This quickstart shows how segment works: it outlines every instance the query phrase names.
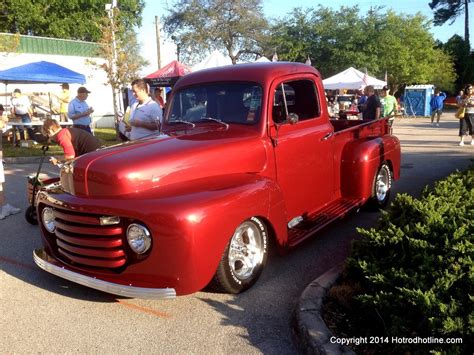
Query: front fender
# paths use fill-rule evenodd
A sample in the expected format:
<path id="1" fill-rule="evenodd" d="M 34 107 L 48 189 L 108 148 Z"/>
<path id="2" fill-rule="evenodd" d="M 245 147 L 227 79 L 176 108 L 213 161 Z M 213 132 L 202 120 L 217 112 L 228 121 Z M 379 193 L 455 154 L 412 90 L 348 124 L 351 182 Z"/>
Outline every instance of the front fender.
<path id="1" fill-rule="evenodd" d="M 188 263 L 187 272 L 194 274 L 188 289 L 182 290 L 186 293 L 197 291 L 206 286 L 212 278 L 221 259 L 226 246 L 239 224 L 254 216 L 263 218 L 274 232 L 278 245 L 284 245 L 287 239 L 286 218 L 283 197 L 279 188 L 273 180 L 253 174 L 236 174 L 187 183 L 180 187 L 181 195 L 173 195 L 183 202 L 183 198 L 190 197 L 191 204 L 180 204 L 181 213 L 175 212 L 187 232 L 190 262 Z"/>
<path id="2" fill-rule="evenodd" d="M 80 215 L 118 215 L 125 225 L 124 232 L 128 223 L 142 223 L 149 229 L 152 236 L 152 248 L 147 255 L 137 257 L 128 249 L 128 263 L 119 271 L 91 268 L 85 266 L 62 264 L 67 268 L 74 272 L 109 282 L 136 287 L 153 288 L 174 288 L 178 295 L 193 293 L 205 287 L 213 276 L 227 244 L 239 224 L 254 215 L 268 220 L 280 243 L 286 241 L 286 215 L 282 196 L 276 183 L 270 179 L 253 174 L 232 174 L 228 175 L 193 180 L 115 198 L 96 198 L 75 196 L 59 191 L 41 191 L 38 200 L 39 212 L 46 205 L 50 205 L 57 209 Z M 62 258 L 57 252 L 54 235 L 49 234 L 42 228 L 43 241 L 48 253 L 60 263 Z"/>

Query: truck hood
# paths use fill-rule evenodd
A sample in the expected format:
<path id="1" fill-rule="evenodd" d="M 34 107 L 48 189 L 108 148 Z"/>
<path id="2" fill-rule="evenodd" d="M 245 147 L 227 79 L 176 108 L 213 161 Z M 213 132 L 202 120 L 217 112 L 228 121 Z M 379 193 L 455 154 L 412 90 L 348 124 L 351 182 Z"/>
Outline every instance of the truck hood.
<path id="1" fill-rule="evenodd" d="M 151 138 L 128 143 L 94 152 L 81 157 L 75 161 L 73 175 L 74 191 L 76 195 L 88 196 L 109 197 L 136 193 L 159 187 L 184 181 L 220 175 L 240 173 L 258 173 L 264 169 L 266 162 L 266 155 L 264 146 L 260 137 L 254 132 L 244 128 L 231 127 L 227 130 L 220 130 L 204 131 L 178 136 L 162 135 Z"/>

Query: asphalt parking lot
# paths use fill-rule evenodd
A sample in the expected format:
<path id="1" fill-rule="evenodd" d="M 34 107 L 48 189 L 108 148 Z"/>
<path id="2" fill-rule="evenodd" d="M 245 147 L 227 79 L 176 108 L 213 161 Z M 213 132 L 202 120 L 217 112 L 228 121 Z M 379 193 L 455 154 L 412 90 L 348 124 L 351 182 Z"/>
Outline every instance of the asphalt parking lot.
<path id="1" fill-rule="evenodd" d="M 38 227 L 27 224 L 22 214 L 11 216 L 0 222 L 0 353 L 95 353 L 226 354 L 236 353 L 255 354 L 262 353 L 283 354 L 296 353 L 291 327 L 291 320 L 295 305 L 302 291 L 314 279 L 336 264 L 343 262 L 349 252 L 351 239 L 356 238 L 355 226 L 374 226 L 378 214 L 362 211 L 349 217 L 283 257 L 271 254 L 268 267 L 255 287 L 238 296 L 202 292 L 165 301 L 151 301 L 116 297 L 77 285 L 49 274 L 37 268 L 32 259 L 32 250 L 41 246 Z M 474 157 L 474 145 L 458 146 L 458 122 L 452 114 L 444 114 L 439 128 L 431 127 L 427 118 L 414 118 L 396 119 L 393 132 L 402 140 L 402 178 L 395 184 L 394 191 L 418 194 L 426 184 L 430 184 L 457 169 L 465 169 Z M 10 164 L 6 166 L 6 193 L 8 202 L 26 209 L 26 176 L 36 170 L 37 164 Z M 48 165 L 44 171 L 55 172 L 56 168 Z"/>

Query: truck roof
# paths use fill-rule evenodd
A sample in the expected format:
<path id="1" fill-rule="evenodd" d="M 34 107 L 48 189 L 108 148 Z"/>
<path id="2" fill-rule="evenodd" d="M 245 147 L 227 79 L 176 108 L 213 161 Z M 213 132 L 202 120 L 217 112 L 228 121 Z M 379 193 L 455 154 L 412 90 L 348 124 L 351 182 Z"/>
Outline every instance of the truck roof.
<path id="1" fill-rule="evenodd" d="M 289 74 L 304 73 L 312 73 L 320 77 L 319 73 L 314 67 L 302 63 L 288 62 L 274 62 L 264 63 L 247 63 L 234 65 L 230 65 L 214 68 L 202 70 L 189 74 L 181 78 L 174 87 L 174 91 L 184 86 L 190 86 L 197 85 L 208 82 L 231 81 L 247 81 L 260 83 L 263 86 L 271 83 L 275 78 Z"/>

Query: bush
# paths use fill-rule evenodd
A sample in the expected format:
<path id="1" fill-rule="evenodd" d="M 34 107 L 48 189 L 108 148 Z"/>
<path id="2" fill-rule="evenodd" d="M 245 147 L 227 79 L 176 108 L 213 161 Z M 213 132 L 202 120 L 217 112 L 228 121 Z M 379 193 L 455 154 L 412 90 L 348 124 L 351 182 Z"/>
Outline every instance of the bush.
<path id="1" fill-rule="evenodd" d="M 379 229 L 358 229 L 363 239 L 354 242 L 351 256 L 348 260 L 346 271 L 349 279 L 361 285 L 363 290 L 354 300 L 361 313 L 376 314 L 380 321 L 379 333 L 391 337 L 454 337 L 463 339 L 463 344 L 449 347 L 457 354 L 466 351 L 472 344 L 474 321 L 473 265 L 474 239 L 474 168 L 462 173 L 457 172 L 437 183 L 432 190 L 425 188 L 420 199 L 416 199 L 406 194 L 398 195 L 388 212 L 382 212 Z M 424 350 L 438 351 L 442 349 L 438 344 L 428 344 Z M 409 350 L 411 346 L 403 347 L 399 350 Z"/>

